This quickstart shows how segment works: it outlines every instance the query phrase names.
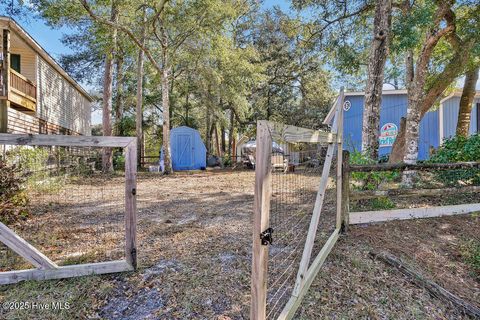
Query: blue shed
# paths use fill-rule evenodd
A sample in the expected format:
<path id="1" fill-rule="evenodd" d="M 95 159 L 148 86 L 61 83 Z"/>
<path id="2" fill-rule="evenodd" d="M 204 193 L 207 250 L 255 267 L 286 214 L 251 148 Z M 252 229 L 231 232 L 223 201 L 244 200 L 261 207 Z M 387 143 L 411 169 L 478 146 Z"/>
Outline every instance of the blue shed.
<path id="1" fill-rule="evenodd" d="M 428 112 L 423 118 L 420 124 L 419 151 L 419 159 L 424 160 L 429 158 L 429 151 L 431 147 L 436 148 L 442 143 L 443 139 L 454 135 L 458 116 L 458 111 L 461 92 L 457 92 L 442 100 L 439 108 Z M 407 90 L 384 90 L 382 94 L 382 102 L 380 116 L 380 143 L 379 154 L 381 157 L 390 154 L 394 142 L 399 128 L 401 118 L 406 116 L 408 100 L 407 99 Z M 364 101 L 364 92 L 345 92 L 344 115 L 344 149 L 351 151 L 361 151 L 361 144 Z M 472 118 L 470 130 L 471 133 L 479 132 L 480 127 L 479 122 L 480 98 L 477 94 L 472 112 Z M 332 123 L 334 112 L 333 106 L 325 120 L 325 123 Z"/>
<path id="2" fill-rule="evenodd" d="M 171 134 L 170 141 L 172 161 L 173 170 L 187 170 L 206 169 L 206 148 L 198 131 L 192 128 L 183 126 L 170 130 Z"/>

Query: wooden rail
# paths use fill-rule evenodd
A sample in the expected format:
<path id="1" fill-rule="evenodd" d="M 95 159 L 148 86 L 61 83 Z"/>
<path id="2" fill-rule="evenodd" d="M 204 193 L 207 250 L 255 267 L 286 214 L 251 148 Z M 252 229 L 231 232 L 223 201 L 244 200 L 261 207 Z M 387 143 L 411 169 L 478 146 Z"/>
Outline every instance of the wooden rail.
<path id="1" fill-rule="evenodd" d="M 11 69 L 10 72 L 10 87 L 19 91 L 28 97 L 32 98 L 36 101 L 36 87 L 34 83 L 19 73 Z"/>
<path id="2" fill-rule="evenodd" d="M 404 163 L 390 164 L 359 165 L 349 165 L 350 172 L 361 172 L 384 171 L 394 171 L 398 170 L 401 171 L 408 170 L 423 171 L 438 170 L 459 169 L 463 169 L 480 168 L 480 162 L 458 162 L 454 163 L 426 163 L 408 164 Z"/>
<path id="3" fill-rule="evenodd" d="M 395 196 L 400 197 L 425 196 L 438 196 L 469 193 L 480 192 L 480 186 L 464 186 L 462 187 L 439 188 L 423 189 L 400 189 L 378 190 L 354 191 L 350 191 L 350 199 L 355 200 L 367 199 L 371 199 L 381 197 Z"/>
<path id="4" fill-rule="evenodd" d="M 422 171 L 453 170 L 464 169 L 480 168 L 480 162 L 433 163 L 405 164 L 407 163 L 389 164 L 357 165 L 350 165 L 348 161 L 344 161 L 342 167 L 342 183 L 344 187 L 342 194 L 342 210 L 343 230 L 347 230 L 349 224 L 356 224 L 408 219 L 419 218 L 437 217 L 448 215 L 465 214 L 480 211 L 480 203 L 446 206 L 440 206 L 425 208 L 400 209 L 359 212 L 350 212 L 349 205 L 350 199 L 354 200 L 371 199 L 388 196 L 406 197 L 435 196 L 480 192 L 480 186 L 467 186 L 455 188 L 409 189 L 371 190 L 359 191 L 351 191 L 349 187 L 351 174 L 353 172 L 370 172 L 403 171 L 407 170 Z M 349 155 L 348 151 L 344 151 L 344 159 L 348 159 Z"/>

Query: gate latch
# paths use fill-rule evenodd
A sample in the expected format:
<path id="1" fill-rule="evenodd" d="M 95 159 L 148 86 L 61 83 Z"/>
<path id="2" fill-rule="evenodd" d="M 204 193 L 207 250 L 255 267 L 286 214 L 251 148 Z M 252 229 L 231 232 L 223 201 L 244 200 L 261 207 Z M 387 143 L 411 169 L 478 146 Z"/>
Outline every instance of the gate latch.
<path id="1" fill-rule="evenodd" d="M 263 245 L 267 245 L 272 244 L 273 240 L 273 228 L 270 227 L 268 228 L 260 234 L 261 244 Z"/>

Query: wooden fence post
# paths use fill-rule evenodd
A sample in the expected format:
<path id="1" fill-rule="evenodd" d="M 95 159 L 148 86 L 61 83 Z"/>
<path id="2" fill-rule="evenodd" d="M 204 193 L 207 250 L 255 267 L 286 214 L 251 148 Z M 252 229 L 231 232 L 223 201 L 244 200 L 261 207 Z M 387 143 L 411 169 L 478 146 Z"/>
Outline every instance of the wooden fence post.
<path id="1" fill-rule="evenodd" d="M 131 141 L 125 149 L 125 216 L 126 238 L 125 251 L 127 263 L 135 269 L 137 268 L 137 259 L 136 236 L 136 213 L 137 209 L 136 204 L 136 194 L 137 192 L 136 187 L 137 165 L 137 139 Z"/>
<path id="2" fill-rule="evenodd" d="M 347 232 L 349 224 L 349 208 L 350 194 L 349 196 L 350 190 L 350 170 L 349 159 L 350 155 L 349 151 L 345 150 L 343 151 L 342 168 L 342 198 L 341 203 L 342 201 L 342 229 L 341 227 L 342 232 Z"/>
<path id="3" fill-rule="evenodd" d="M 0 76 L 2 79 L 1 83 L 2 83 L 0 96 L 4 96 L 0 101 L 0 133 L 8 133 L 8 109 L 10 105 L 8 98 L 9 93 L 10 71 L 10 32 L 8 29 L 4 29 L 0 38 L 4 40 L 0 44 L 0 51 L 3 55 L 3 68 L 0 68 Z"/>
<path id="4" fill-rule="evenodd" d="M 252 297 L 250 319 L 255 320 L 262 320 L 266 318 L 267 275 L 268 259 L 268 246 L 261 243 L 260 234 L 269 227 L 270 204 L 271 192 L 271 165 L 272 139 L 270 134 L 268 125 L 266 121 L 257 121 L 256 155 L 255 180 L 254 208 L 253 231 L 252 273 L 251 282 L 251 293 Z"/>
<path id="5" fill-rule="evenodd" d="M 343 115 L 344 93 L 344 89 L 345 88 L 341 87 L 339 97 L 339 108 L 337 124 L 337 136 L 336 140 L 337 146 L 337 157 L 336 180 L 337 186 L 336 190 L 337 194 L 337 208 L 336 225 L 336 229 L 340 229 L 342 224 L 342 197 L 343 189 L 342 185 L 343 181 L 342 175 L 343 159 Z"/>

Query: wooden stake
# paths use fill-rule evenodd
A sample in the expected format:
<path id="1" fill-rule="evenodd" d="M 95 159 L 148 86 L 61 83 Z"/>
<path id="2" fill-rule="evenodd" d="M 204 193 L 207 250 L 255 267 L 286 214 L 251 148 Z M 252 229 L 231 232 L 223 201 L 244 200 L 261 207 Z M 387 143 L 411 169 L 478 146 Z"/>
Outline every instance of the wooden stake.
<path id="1" fill-rule="evenodd" d="M 349 224 L 349 213 L 350 191 L 350 182 L 349 161 L 350 155 L 349 151 L 343 150 L 342 173 L 342 198 L 341 202 L 342 206 L 342 210 L 341 214 L 342 218 L 342 232 L 347 232 Z"/>
<path id="2" fill-rule="evenodd" d="M 271 194 L 271 163 L 272 141 L 267 122 L 265 121 L 257 121 L 256 155 L 255 182 L 254 214 L 253 231 L 252 277 L 251 278 L 251 295 L 252 297 L 250 319 L 255 320 L 262 320 L 266 318 L 267 273 L 268 261 L 268 246 L 262 245 L 260 237 L 261 232 L 265 231 L 269 225 L 270 202 Z"/>
<path id="3" fill-rule="evenodd" d="M 137 194 L 136 186 L 137 164 L 137 140 L 135 139 L 126 147 L 125 154 L 125 213 L 126 243 L 125 250 L 127 263 L 132 266 L 133 270 L 137 268 L 137 259 L 136 236 L 136 210 L 137 212 L 136 203 L 136 192 Z"/>
<path id="4" fill-rule="evenodd" d="M 337 228 L 331 235 L 313 262 L 306 275 L 304 284 L 301 289 L 296 296 L 292 296 L 285 306 L 277 320 L 287 320 L 292 319 L 296 311 L 300 305 L 303 298 L 308 291 L 308 290 L 323 264 L 333 248 L 339 236 L 339 231 Z"/>
<path id="5" fill-rule="evenodd" d="M 342 180 L 343 154 L 343 115 L 344 93 L 344 89 L 343 86 L 340 90 L 339 101 L 340 106 L 338 114 L 339 120 L 338 118 L 337 141 L 337 174 L 336 181 L 337 203 L 336 229 L 340 229 L 342 225 L 342 199 L 343 201 L 342 194 L 343 190 L 342 188 L 343 178 Z"/>

